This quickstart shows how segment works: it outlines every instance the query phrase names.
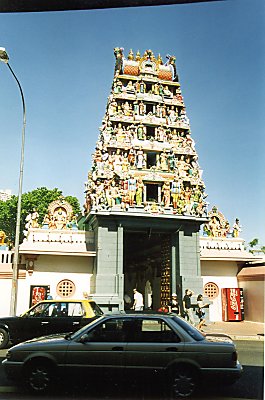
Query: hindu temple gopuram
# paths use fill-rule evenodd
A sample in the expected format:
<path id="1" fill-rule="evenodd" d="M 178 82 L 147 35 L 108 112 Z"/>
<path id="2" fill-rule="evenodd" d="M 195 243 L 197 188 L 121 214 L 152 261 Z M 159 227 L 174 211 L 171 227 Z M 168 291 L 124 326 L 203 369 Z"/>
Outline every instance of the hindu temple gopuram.
<path id="1" fill-rule="evenodd" d="M 86 230 L 94 230 L 97 246 L 97 255 L 95 263 L 94 292 L 99 298 L 100 303 L 111 304 L 111 308 L 122 307 L 124 295 L 136 287 L 145 294 L 146 306 L 156 308 L 167 303 L 172 292 L 177 292 L 181 299 L 184 289 L 191 286 L 201 292 L 200 264 L 199 257 L 199 233 L 200 225 L 207 222 L 206 195 L 200 167 L 181 90 L 174 56 L 167 55 L 165 63 L 160 55 L 155 56 L 151 50 L 147 50 L 141 55 L 139 50 L 135 55 L 131 49 L 126 58 L 122 48 L 114 48 L 115 64 L 114 77 L 104 116 L 92 160 L 92 167 L 88 174 L 88 180 L 86 184 L 85 219 Z"/>

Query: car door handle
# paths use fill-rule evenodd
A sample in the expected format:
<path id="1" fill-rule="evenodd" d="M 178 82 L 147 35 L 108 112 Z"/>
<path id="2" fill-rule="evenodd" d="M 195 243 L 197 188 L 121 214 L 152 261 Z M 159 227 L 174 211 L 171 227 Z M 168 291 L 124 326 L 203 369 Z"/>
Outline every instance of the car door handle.
<path id="1" fill-rule="evenodd" d="M 50 323 L 47 321 L 43 321 L 42 320 L 41 325 L 46 325 Z"/>
<path id="2" fill-rule="evenodd" d="M 73 322 L 73 325 L 79 325 L 81 323 L 79 322 Z"/>
<path id="3" fill-rule="evenodd" d="M 112 350 L 115 351 L 122 351 L 125 349 L 122 347 L 116 346 L 118 347 L 113 347 Z"/>
<path id="4" fill-rule="evenodd" d="M 178 350 L 178 348 L 174 347 L 170 347 L 166 348 L 166 351 L 175 352 L 179 351 Z"/>

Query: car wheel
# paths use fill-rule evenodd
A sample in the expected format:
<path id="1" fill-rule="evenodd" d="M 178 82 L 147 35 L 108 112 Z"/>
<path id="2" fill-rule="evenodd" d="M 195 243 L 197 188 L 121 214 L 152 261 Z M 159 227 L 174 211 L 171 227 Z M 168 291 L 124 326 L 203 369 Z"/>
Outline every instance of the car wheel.
<path id="1" fill-rule="evenodd" d="M 0 349 L 4 349 L 7 345 L 9 341 L 9 336 L 8 332 L 4 329 L 0 328 Z"/>
<path id="2" fill-rule="evenodd" d="M 33 363 L 28 366 L 27 371 L 27 376 L 26 383 L 30 391 L 37 393 L 45 393 L 49 391 L 52 386 L 53 382 L 53 378 L 52 367 L 50 364 L 43 361 L 39 361 Z"/>
<path id="3" fill-rule="evenodd" d="M 190 367 L 182 366 L 174 370 L 173 372 L 171 390 L 172 388 L 172 399 L 185 398 L 189 397 L 195 392 L 197 381 L 196 371 Z"/>

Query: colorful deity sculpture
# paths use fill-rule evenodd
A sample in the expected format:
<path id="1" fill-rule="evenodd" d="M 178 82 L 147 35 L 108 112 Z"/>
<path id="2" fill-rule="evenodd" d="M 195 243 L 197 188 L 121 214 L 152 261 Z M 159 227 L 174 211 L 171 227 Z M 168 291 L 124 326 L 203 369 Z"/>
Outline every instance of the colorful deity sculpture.
<path id="1" fill-rule="evenodd" d="M 176 66 L 176 58 L 171 55 L 166 55 L 167 60 L 164 64 L 160 54 L 156 57 L 150 49 L 145 51 L 142 56 L 139 51 L 134 54 L 131 48 L 126 59 L 124 49 L 117 46 L 114 50 L 115 59 L 114 78 L 100 130 L 100 134 L 92 160 L 92 165 L 86 186 L 85 212 L 97 211 L 106 208 L 130 212 L 132 208 L 137 207 L 139 212 L 163 213 L 165 208 L 167 214 L 178 215 L 188 215 L 194 217 L 202 217 L 207 215 L 207 208 L 205 188 L 202 178 L 202 171 L 199 166 L 194 141 L 191 136 L 190 127 L 180 87 Z M 57 223 L 53 219 L 51 223 Z"/>

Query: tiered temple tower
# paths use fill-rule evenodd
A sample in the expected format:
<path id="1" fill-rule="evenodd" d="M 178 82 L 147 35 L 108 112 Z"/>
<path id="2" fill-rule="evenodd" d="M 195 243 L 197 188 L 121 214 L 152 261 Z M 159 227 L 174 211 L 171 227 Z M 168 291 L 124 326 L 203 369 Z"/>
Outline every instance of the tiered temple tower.
<path id="1" fill-rule="evenodd" d="M 112 308 L 124 309 L 123 298 L 125 293 L 130 293 L 135 286 L 145 294 L 146 306 L 156 308 L 166 305 L 173 290 L 181 297 L 186 287 L 201 291 L 199 252 L 199 226 L 207 221 L 206 194 L 194 141 L 191 136 L 190 126 L 181 92 L 175 61 L 175 57 L 168 55 L 165 64 L 159 54 L 156 58 L 152 51 L 147 49 L 141 57 L 139 50 L 135 55 L 131 49 L 126 59 L 121 48 L 114 48 L 116 60 L 114 78 L 92 163 L 92 168 L 88 175 L 85 208 L 87 229 L 94 230 L 98 248 L 93 282 L 94 294 L 98 302 Z"/>

